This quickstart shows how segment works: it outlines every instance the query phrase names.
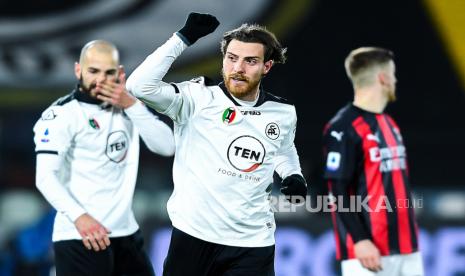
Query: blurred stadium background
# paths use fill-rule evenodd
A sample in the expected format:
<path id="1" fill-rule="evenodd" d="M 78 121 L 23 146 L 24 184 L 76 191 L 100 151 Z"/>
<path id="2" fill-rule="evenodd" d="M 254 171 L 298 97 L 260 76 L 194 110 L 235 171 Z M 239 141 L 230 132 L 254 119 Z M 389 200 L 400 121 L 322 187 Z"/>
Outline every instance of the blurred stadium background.
<path id="1" fill-rule="evenodd" d="M 222 33 L 245 22 L 263 23 L 277 35 L 288 49 L 288 63 L 274 67 L 262 85 L 271 92 L 295 102 L 299 118 L 296 141 L 304 173 L 309 183 L 312 197 L 326 194 L 326 187 L 321 178 L 321 132 L 324 125 L 337 109 L 352 99 L 352 90 L 343 68 L 344 58 L 351 49 L 361 46 L 380 46 L 392 49 L 396 55 L 399 101 L 387 108 L 401 126 L 408 151 L 412 183 L 418 203 L 417 214 L 421 231 L 420 245 L 425 261 L 426 275 L 465 275 L 465 47 L 465 0 L 401 0 L 381 1 L 359 0 L 237 0 L 233 1 L 217 0 L 72 0 L 64 1 L 42 0 L 0 1 L 0 275 L 49 275 L 53 268 L 53 253 L 50 249 L 51 224 L 55 213 L 37 191 L 34 184 L 35 162 L 32 127 L 44 109 L 57 98 L 68 93 L 74 86 L 73 63 L 78 57 L 80 49 L 87 41 L 99 38 L 112 40 L 120 50 L 123 64 L 129 74 L 143 58 L 181 27 L 189 11 L 209 12 L 217 16 L 221 23 L 219 29 L 184 53 L 166 78 L 171 81 L 179 81 L 203 75 L 219 80 L 221 62 L 219 44 Z M 339 275 L 338 266 L 334 259 L 334 244 L 329 213 L 301 211 L 277 213 L 277 227 L 276 275 L 284 276 L 317 275 Z M 172 189 L 171 172 L 172 159 L 155 156 L 143 147 L 134 205 L 137 217 L 146 238 L 146 244 L 158 276 L 168 247 L 170 230 L 165 205 Z"/>

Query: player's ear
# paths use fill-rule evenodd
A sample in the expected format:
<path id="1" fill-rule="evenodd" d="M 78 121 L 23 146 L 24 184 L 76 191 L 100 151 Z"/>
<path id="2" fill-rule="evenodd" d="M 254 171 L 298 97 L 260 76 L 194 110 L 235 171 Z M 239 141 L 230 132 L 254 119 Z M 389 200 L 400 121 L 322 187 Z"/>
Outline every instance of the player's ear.
<path id="1" fill-rule="evenodd" d="M 264 65 L 263 75 L 266 75 L 269 71 L 273 65 L 273 60 L 269 60 L 265 62 Z"/>
<path id="2" fill-rule="evenodd" d="M 77 79 L 80 79 L 82 71 L 81 66 L 78 62 L 75 62 L 74 69 L 75 75 Z"/>
<path id="3" fill-rule="evenodd" d="M 381 85 L 385 85 L 389 82 L 389 78 L 385 72 L 382 71 L 377 74 L 377 76 L 378 80 Z"/>

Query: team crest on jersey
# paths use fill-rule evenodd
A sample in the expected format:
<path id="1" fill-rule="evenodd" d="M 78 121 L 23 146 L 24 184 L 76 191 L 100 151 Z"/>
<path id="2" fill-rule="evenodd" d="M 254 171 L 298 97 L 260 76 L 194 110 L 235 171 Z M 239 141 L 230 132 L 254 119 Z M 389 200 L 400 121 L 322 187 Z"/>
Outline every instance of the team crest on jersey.
<path id="1" fill-rule="evenodd" d="M 227 125 L 231 124 L 234 120 L 236 117 L 237 112 L 235 108 L 234 107 L 230 107 L 225 109 L 222 115 L 222 121 Z"/>
<path id="2" fill-rule="evenodd" d="M 244 172 L 251 172 L 257 169 L 263 163 L 266 153 L 264 145 L 256 138 L 248 135 L 244 135 L 236 138 L 231 143 L 228 148 L 227 155 L 228 160 L 233 167 L 238 170 Z"/>
<path id="3" fill-rule="evenodd" d="M 266 126 L 265 131 L 266 136 L 272 140 L 276 140 L 279 136 L 280 135 L 280 131 L 279 127 L 276 123 L 272 122 L 273 123 L 270 123 Z"/>
<path id="4" fill-rule="evenodd" d="M 118 163 L 124 160 L 126 156 L 128 149 L 129 145 L 129 141 L 128 137 L 124 131 L 117 131 L 110 133 L 110 134 L 107 139 L 106 154 L 109 159 L 114 162 Z"/>

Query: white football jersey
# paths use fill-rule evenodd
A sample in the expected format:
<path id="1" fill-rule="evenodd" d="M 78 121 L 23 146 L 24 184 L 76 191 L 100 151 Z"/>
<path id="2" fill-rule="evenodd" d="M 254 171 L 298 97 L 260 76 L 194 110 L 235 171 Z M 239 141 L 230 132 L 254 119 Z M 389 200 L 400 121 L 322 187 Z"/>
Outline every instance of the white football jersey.
<path id="1" fill-rule="evenodd" d="M 140 101 L 124 111 L 118 108 L 99 104 L 76 89 L 73 93 L 59 100 L 44 111 L 34 127 L 37 161 L 36 183 L 39 189 L 57 211 L 53 234 L 53 241 L 81 239 L 73 221 L 86 212 L 111 231 L 110 237 L 127 236 L 137 231 L 138 227 L 131 208 L 137 174 L 139 154 L 139 132 L 136 125 L 142 125 L 146 128 L 153 129 L 151 138 L 143 137 L 150 149 L 154 145 L 159 148 L 158 152 L 164 155 L 171 155 L 175 146 L 170 128 L 152 115 Z"/>
<path id="2" fill-rule="evenodd" d="M 275 223 L 269 200 L 275 168 L 282 178 L 292 174 L 301 174 L 298 157 L 293 143 L 296 129 L 296 114 L 294 106 L 282 99 L 261 90 L 255 106 L 242 106 L 230 94 L 223 85 L 212 85 L 203 77 L 181 83 L 169 84 L 161 81 L 173 61 L 187 47 L 176 34 L 159 48 L 138 67 L 129 78 L 127 84 L 128 90 L 150 106 L 174 120 L 176 151 L 173 169 L 174 190 L 168 202 L 167 208 L 173 226 L 190 235 L 206 241 L 230 246 L 251 247 L 269 246 L 274 244 Z"/>

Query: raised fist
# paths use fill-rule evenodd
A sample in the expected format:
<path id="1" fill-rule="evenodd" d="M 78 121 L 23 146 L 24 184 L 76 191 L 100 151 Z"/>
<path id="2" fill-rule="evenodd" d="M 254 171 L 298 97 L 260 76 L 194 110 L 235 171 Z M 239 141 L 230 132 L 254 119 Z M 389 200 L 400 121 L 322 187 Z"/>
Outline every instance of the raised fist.
<path id="1" fill-rule="evenodd" d="M 188 17 L 183 28 L 178 31 L 187 41 L 188 46 L 194 44 L 198 39 L 207 35 L 213 32 L 217 28 L 220 23 L 215 16 L 208 14 L 203 14 L 199 13 L 191 12 Z"/>

